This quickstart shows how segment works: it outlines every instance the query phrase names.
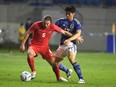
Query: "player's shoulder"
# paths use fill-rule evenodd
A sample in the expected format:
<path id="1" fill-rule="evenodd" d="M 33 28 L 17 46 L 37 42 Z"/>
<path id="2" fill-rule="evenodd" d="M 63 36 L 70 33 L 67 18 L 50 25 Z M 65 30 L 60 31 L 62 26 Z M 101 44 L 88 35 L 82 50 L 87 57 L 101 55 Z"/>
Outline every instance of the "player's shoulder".
<path id="1" fill-rule="evenodd" d="M 37 21 L 33 23 L 33 24 L 37 25 L 42 23 L 42 21 Z"/>
<path id="2" fill-rule="evenodd" d="M 59 18 L 58 21 L 65 21 L 66 19 L 66 17 L 61 17 L 63 18 Z"/>
<path id="3" fill-rule="evenodd" d="M 53 23 L 51 23 L 50 26 L 52 28 L 56 27 L 57 26 Z"/>
<path id="4" fill-rule="evenodd" d="M 50 29 L 52 30 L 57 29 L 58 26 L 53 23 L 50 24 Z"/>
<path id="5" fill-rule="evenodd" d="M 36 27 L 41 26 L 42 22 L 43 21 L 39 21 L 35 22 L 31 25 Z"/>
<path id="6" fill-rule="evenodd" d="M 74 18 L 74 22 L 78 24 L 80 24 L 80 21 L 78 19 Z"/>

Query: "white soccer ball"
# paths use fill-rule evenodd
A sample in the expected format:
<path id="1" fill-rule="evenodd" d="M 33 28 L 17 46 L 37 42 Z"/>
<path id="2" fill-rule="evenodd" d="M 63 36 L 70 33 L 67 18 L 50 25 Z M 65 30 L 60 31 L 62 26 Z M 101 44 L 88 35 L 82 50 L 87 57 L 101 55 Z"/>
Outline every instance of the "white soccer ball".
<path id="1" fill-rule="evenodd" d="M 24 81 L 30 81 L 31 79 L 31 73 L 27 71 L 23 71 L 20 76 L 21 80 Z"/>

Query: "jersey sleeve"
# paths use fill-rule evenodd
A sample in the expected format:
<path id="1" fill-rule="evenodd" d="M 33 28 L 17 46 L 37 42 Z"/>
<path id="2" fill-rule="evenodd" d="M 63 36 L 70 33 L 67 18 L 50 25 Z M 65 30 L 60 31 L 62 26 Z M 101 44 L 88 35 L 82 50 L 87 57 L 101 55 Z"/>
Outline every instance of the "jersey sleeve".
<path id="1" fill-rule="evenodd" d="M 61 33 L 62 31 L 62 29 L 56 25 L 54 23 L 53 25 L 53 29 L 54 27 L 55 31 Z"/>
<path id="2" fill-rule="evenodd" d="M 55 25 L 59 26 L 60 28 L 60 19 L 58 19 L 55 23 Z"/>
<path id="3" fill-rule="evenodd" d="M 77 30 L 81 30 L 82 29 L 82 25 L 80 23 L 76 18 L 75 20 L 75 24 L 76 22 L 75 27 Z"/>
<path id="4" fill-rule="evenodd" d="M 36 28 L 36 23 L 34 23 L 34 25 L 33 23 L 29 29 L 29 31 L 33 33 Z"/>

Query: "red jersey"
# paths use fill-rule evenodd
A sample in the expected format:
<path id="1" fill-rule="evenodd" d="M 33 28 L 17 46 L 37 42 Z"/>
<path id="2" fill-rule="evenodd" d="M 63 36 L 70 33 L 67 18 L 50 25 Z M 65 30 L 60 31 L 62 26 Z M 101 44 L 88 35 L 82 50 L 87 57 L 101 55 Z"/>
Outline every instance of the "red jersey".
<path id="1" fill-rule="evenodd" d="M 42 46 L 42 45 L 46 46 L 44 45 L 48 45 L 48 44 L 53 32 L 55 31 L 61 33 L 62 29 L 55 25 L 56 24 L 51 23 L 48 28 L 44 29 L 43 26 L 42 22 L 43 23 L 42 21 L 38 21 L 40 22 L 35 22 L 30 28 L 29 30 L 32 32 L 32 38 L 30 44 Z"/>

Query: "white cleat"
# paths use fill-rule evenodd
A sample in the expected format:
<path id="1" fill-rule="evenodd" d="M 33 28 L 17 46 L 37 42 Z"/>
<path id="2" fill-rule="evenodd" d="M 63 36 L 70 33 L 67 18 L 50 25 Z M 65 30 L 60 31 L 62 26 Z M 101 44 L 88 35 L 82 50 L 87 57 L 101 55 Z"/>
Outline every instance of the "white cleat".
<path id="1" fill-rule="evenodd" d="M 60 77 L 58 81 L 61 82 L 68 82 L 68 80 L 62 77 Z"/>
<path id="2" fill-rule="evenodd" d="M 36 76 L 36 72 L 32 72 L 31 75 L 31 79 L 34 79 Z"/>
<path id="3" fill-rule="evenodd" d="M 77 82 L 80 84 L 82 84 L 86 82 L 82 79 L 81 79 Z"/>
<path id="4" fill-rule="evenodd" d="M 68 74 L 65 75 L 67 75 L 67 79 L 68 81 L 71 77 L 71 75 L 73 71 L 74 70 L 70 69 L 69 70 Z"/>

